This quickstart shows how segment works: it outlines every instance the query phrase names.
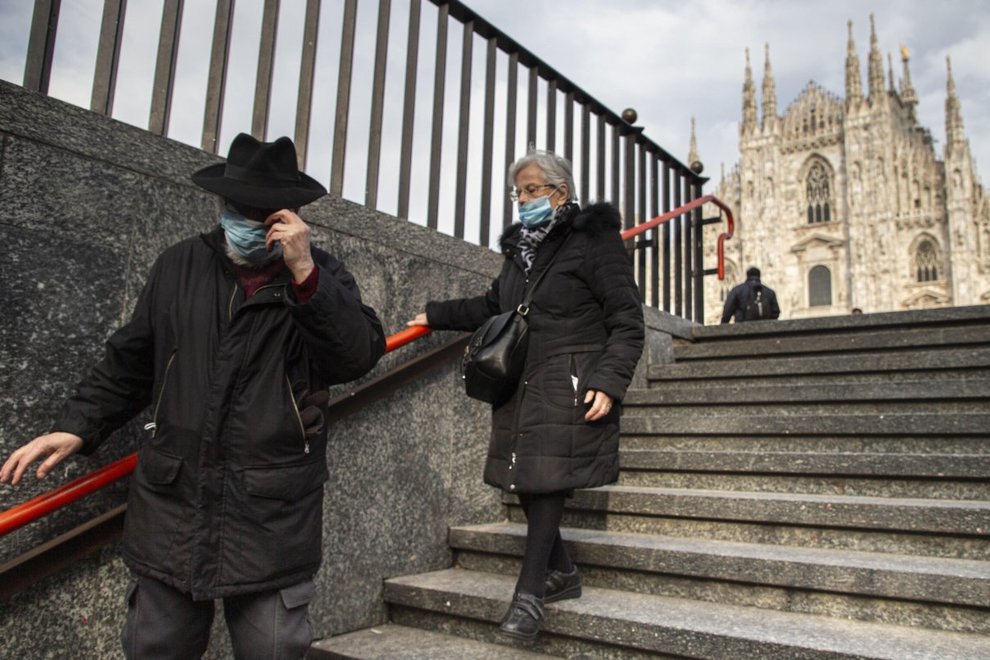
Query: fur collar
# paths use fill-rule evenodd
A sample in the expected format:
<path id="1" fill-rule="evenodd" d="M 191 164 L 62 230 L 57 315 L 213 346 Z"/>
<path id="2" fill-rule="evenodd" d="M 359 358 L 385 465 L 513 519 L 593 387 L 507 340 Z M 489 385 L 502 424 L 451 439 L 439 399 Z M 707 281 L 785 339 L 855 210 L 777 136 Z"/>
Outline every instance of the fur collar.
<path id="1" fill-rule="evenodd" d="M 562 219 L 551 231 L 551 236 L 568 228 L 574 231 L 587 233 L 593 236 L 609 230 L 614 231 L 620 230 L 622 226 L 621 216 L 617 208 L 608 202 L 597 202 L 589 205 L 582 209 L 578 209 L 567 218 Z M 500 238 L 500 247 L 504 253 L 516 247 L 522 225 L 518 222 L 508 226 Z"/>

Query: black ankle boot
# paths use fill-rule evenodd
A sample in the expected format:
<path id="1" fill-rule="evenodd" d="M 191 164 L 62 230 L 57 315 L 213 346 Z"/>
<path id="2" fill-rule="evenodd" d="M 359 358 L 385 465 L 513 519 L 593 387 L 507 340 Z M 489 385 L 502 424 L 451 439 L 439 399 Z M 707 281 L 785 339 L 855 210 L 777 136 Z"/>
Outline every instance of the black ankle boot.
<path id="1" fill-rule="evenodd" d="M 499 630 L 504 634 L 517 639 L 526 640 L 532 640 L 536 638 L 544 615 L 543 600 L 531 594 L 517 592 L 514 596 L 508 610 L 502 620 Z"/>
<path id="2" fill-rule="evenodd" d="M 545 583 L 545 592 L 544 603 L 551 603 L 566 599 L 579 598 L 582 591 L 580 575 L 576 566 L 574 566 L 572 572 L 567 573 L 557 570 L 550 571 L 547 576 Z"/>

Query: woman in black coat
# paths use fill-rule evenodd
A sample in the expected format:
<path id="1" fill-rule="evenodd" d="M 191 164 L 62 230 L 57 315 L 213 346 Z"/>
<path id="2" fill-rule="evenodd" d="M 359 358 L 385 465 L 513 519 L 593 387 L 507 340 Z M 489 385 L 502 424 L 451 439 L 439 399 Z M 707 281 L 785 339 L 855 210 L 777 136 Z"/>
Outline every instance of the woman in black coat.
<path id="1" fill-rule="evenodd" d="M 474 331 L 490 317 L 518 306 L 530 281 L 551 265 L 534 293 L 528 316 L 529 344 L 524 373 L 512 397 L 493 407 L 493 428 L 484 475 L 486 483 L 518 496 L 528 522 L 526 549 L 513 600 L 501 624 L 501 631 L 516 638 L 533 639 L 538 633 L 545 603 L 581 596 L 580 578 L 563 545 L 559 530 L 565 499 L 573 489 L 598 487 L 617 481 L 620 405 L 642 351 L 644 335 L 642 307 L 625 247 L 619 235 L 622 220 L 614 207 L 600 203 L 582 209 L 573 201 L 575 189 L 569 161 L 549 152 L 533 151 L 513 164 L 508 173 L 516 186 L 511 198 L 519 203 L 520 222 L 508 227 L 500 240 L 505 259 L 501 272 L 483 296 L 430 303 L 409 325 L 427 325 L 435 329 Z"/>

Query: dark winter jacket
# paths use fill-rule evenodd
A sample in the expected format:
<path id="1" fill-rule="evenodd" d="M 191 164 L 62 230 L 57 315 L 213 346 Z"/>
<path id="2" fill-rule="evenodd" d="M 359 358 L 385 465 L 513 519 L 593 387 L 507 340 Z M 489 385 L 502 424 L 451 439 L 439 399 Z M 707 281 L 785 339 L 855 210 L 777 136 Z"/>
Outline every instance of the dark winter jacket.
<path id="1" fill-rule="evenodd" d="M 756 320 L 777 319 L 780 314 L 780 310 L 775 293 L 771 288 L 761 284 L 759 277 L 751 277 L 745 282 L 734 287 L 726 298 L 721 323 L 725 324 L 734 318 L 736 323 Z M 763 319 L 755 318 L 747 318 L 746 309 L 748 303 L 751 298 L 752 292 L 762 290 L 762 295 L 769 312 Z"/>
<path id="2" fill-rule="evenodd" d="M 433 328 L 474 330 L 491 316 L 515 308 L 522 300 L 528 280 L 543 270 L 555 252 L 560 250 L 535 293 L 529 312 L 529 349 L 523 378 L 510 401 L 493 408 L 493 427 L 484 475 L 487 484 L 515 493 L 544 493 L 605 485 L 617 480 L 620 405 L 643 349 L 644 329 L 642 306 L 626 250 L 619 235 L 620 217 L 612 206 L 599 203 L 561 218 L 537 249 L 535 260 L 528 277 L 518 247 L 520 225 L 509 226 L 500 242 L 506 257 L 500 274 L 484 296 L 430 303 L 426 307 L 428 321 Z M 584 397 L 588 389 L 604 391 L 616 402 L 610 413 L 600 420 L 586 423 Z"/>
<path id="3" fill-rule="evenodd" d="M 322 485 L 328 476 L 326 467 L 325 388 L 366 374 L 384 352 L 384 333 L 374 310 L 362 304 L 356 282 L 339 261 L 320 249 L 311 249 L 319 271 L 318 289 L 305 305 L 295 301 L 287 268 L 247 300 L 225 255 L 222 230 L 183 241 L 164 252 L 155 263 L 129 323 L 110 336 L 104 356 L 65 406 L 55 428 L 82 436 L 85 454 L 91 452 L 114 430 L 151 403 L 148 437 L 139 450 L 138 465 L 131 480 L 123 543 L 124 562 L 136 573 L 155 578 L 201 599 L 280 588 L 313 576 L 321 563 Z"/>

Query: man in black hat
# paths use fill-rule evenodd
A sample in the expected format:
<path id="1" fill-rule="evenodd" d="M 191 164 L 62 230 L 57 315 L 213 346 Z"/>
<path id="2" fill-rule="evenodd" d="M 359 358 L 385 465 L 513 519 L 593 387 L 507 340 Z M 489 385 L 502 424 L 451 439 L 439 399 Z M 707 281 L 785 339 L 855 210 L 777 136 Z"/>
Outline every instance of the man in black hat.
<path id="1" fill-rule="evenodd" d="M 136 576 L 127 593 L 128 613 L 122 640 L 127 658 L 200 658 L 207 646 L 216 597 L 222 599 L 236 657 L 302 657 L 312 640 L 307 611 L 321 559 L 323 482 L 327 479 L 325 418 L 328 386 L 357 378 L 371 369 L 384 351 L 384 332 L 375 311 L 362 303 L 355 280 L 337 259 L 310 244 L 310 229 L 296 211 L 327 193 L 322 185 L 297 170 L 295 147 L 287 137 L 265 144 L 243 133 L 234 139 L 226 162 L 193 173 L 193 182 L 224 198 L 219 228 L 169 247 L 156 261 L 129 322 L 108 339 L 105 355 L 67 401 L 52 431 L 17 449 L 0 470 L 0 482 L 16 484 L 30 465 L 44 458 L 36 473 L 40 479 L 73 452 L 91 453 L 114 430 L 147 407 L 150 416 L 130 487 L 122 548 L 124 561 Z"/>
<path id="2" fill-rule="evenodd" d="M 721 320 L 721 324 L 728 324 L 732 318 L 736 323 L 750 321 L 778 319 L 780 310 L 775 293 L 772 289 L 761 283 L 761 274 L 759 269 L 753 266 L 747 270 L 747 280 L 732 289 L 726 299 Z"/>

